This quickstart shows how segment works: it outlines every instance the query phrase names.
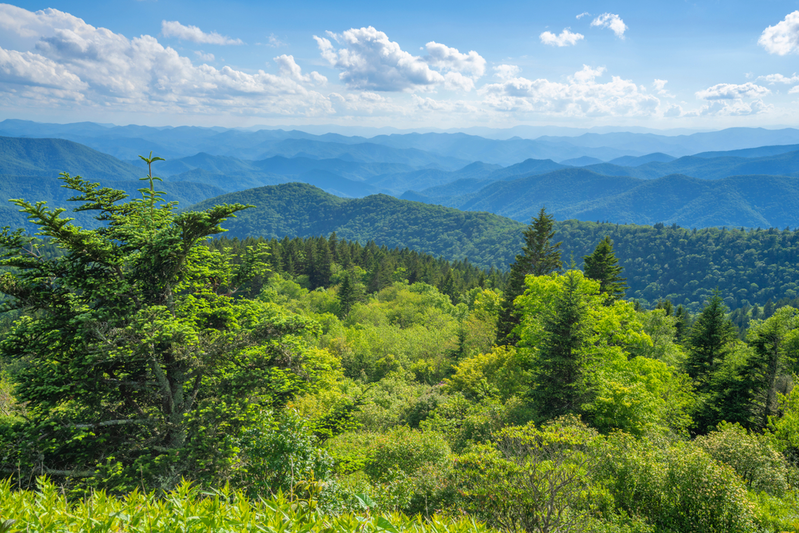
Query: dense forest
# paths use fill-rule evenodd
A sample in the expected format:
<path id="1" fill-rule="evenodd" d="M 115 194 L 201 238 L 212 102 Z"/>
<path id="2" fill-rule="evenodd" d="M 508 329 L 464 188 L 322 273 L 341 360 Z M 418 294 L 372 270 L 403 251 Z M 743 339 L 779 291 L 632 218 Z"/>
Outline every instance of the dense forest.
<path id="1" fill-rule="evenodd" d="M 567 261 L 572 255 L 576 261 L 591 253 L 598 242 L 608 235 L 613 242 L 616 254 L 628 280 L 628 297 L 638 300 L 644 307 L 654 308 L 660 300 L 669 299 L 696 312 L 715 289 L 721 290 L 726 304 L 732 308 L 776 303 L 780 299 L 798 297 L 796 263 L 799 256 L 799 229 L 732 229 L 720 228 L 688 229 L 660 223 L 647 226 L 568 220 L 555 223 L 556 239 L 563 242 L 562 252 Z M 393 248 L 407 248 L 456 261 L 467 260 L 476 266 L 506 271 L 522 245 L 523 224 L 488 213 L 474 213 L 402 200 L 383 195 L 359 199 L 342 199 L 305 184 L 294 183 L 272 187 L 265 187 L 222 196 L 219 200 L 255 205 L 227 223 L 227 236 L 241 238 L 254 237 L 275 238 L 329 235 L 333 232 L 340 238 L 365 244 L 370 241 Z M 215 202 L 203 202 L 195 207 L 203 210 Z"/>
<path id="2" fill-rule="evenodd" d="M 103 224 L 95 229 L 78 229 L 44 204 L 14 202 L 39 225 L 42 241 L 8 229 L 1 235 L 5 318 L 0 350 L 0 468 L 8 479 L 0 484 L 3 531 L 157 531 L 190 530 L 265 531 L 496 531 L 638 533 L 796 531 L 799 527 L 799 359 L 799 309 L 776 301 L 797 296 L 769 267 L 758 279 L 758 260 L 793 262 L 794 232 L 691 230 L 658 226 L 637 232 L 603 223 L 586 227 L 555 222 L 544 210 L 519 231 L 508 273 L 346 237 L 340 233 L 294 238 L 211 238 L 255 210 L 239 202 L 182 212 L 163 202 L 152 178 L 139 200 L 126 200 L 123 193 L 66 176 L 65 184 Z M 691 308 L 666 288 L 646 306 L 634 300 L 635 271 L 621 260 L 634 247 L 657 270 L 655 279 L 692 283 L 694 254 L 732 281 L 696 294 L 699 305 Z M 730 313 L 730 305 L 744 301 L 734 285 L 749 269 L 765 299 Z M 741 269 L 740 278 L 715 266 L 717 256 Z M 676 248 L 703 253 L 670 255 Z"/>

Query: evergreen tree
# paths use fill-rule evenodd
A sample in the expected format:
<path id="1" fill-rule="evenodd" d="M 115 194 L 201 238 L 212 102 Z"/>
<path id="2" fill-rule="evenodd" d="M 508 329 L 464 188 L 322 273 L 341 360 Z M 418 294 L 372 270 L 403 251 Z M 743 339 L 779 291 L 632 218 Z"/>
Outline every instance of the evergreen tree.
<path id="1" fill-rule="evenodd" d="M 0 434 L 0 472 L 20 472 L 20 482 L 45 473 L 63 479 L 94 477 L 94 483 L 126 488 L 156 480 L 165 489 L 201 469 L 208 471 L 234 458 L 209 441 L 220 427 L 233 440 L 258 404 L 276 408 L 284 404 L 298 388 L 303 355 L 294 335 L 304 333 L 308 323 L 261 302 L 232 297 L 243 284 L 264 272 L 264 246 L 249 247 L 240 257 L 230 257 L 201 243 L 224 230 L 218 225 L 247 206 L 222 204 L 202 212 L 175 212 L 175 204 L 162 202 L 150 175 L 141 200 L 125 201 L 126 194 L 64 174 L 65 187 L 77 192 L 78 211 L 94 211 L 104 224 L 92 231 L 78 227 L 62 216 L 63 209 L 49 210 L 44 202 L 14 201 L 63 253 L 49 259 L 37 253 L 37 241 L 7 228 L 0 233 L 4 272 L 0 280 L 0 291 L 9 297 L 5 306 L 26 312 L 0 344 L 0 359 L 19 361 L 12 375 L 19 401 L 27 403 L 27 417 L 12 429 L 7 425 Z"/>
<path id="2" fill-rule="evenodd" d="M 620 276 L 623 269 L 618 263 L 618 261 L 613 251 L 613 246 L 610 237 L 606 235 L 603 240 L 599 243 L 592 254 L 584 257 L 584 268 L 585 276 L 600 282 L 600 292 L 610 295 L 608 303 L 623 298 L 627 287 L 626 280 Z"/>
<path id="3" fill-rule="evenodd" d="M 514 308 L 514 300 L 525 291 L 525 277 L 529 274 L 537 276 L 545 275 L 562 268 L 561 254 L 560 250 L 561 242 L 553 244 L 551 241 L 555 234 L 554 227 L 554 218 L 542 208 L 539 214 L 523 232 L 525 242 L 522 249 L 522 253 L 516 256 L 516 260 L 511 266 L 509 278 L 505 288 L 498 319 L 497 328 L 497 345 L 515 344 L 518 340 L 518 336 L 513 333 L 513 329 L 520 323 L 520 315 Z"/>
<path id="4" fill-rule="evenodd" d="M 351 275 L 348 271 L 345 275 L 338 293 L 339 309 L 339 316 L 342 318 L 349 314 L 350 311 L 356 300 L 354 288 L 351 279 Z"/>
<path id="5" fill-rule="evenodd" d="M 691 329 L 687 341 L 688 352 L 686 362 L 686 371 L 696 384 L 698 392 L 709 392 L 711 383 L 710 379 L 713 372 L 723 360 L 727 354 L 731 345 L 737 338 L 737 329 L 727 316 L 727 308 L 717 290 L 698 316 Z"/>
<path id="6" fill-rule="evenodd" d="M 564 289 L 554 301 L 552 312 L 545 320 L 543 342 L 537 362 L 531 394 L 539 414 L 545 418 L 550 419 L 561 415 L 578 411 L 582 403 L 585 389 L 583 372 L 585 363 L 582 351 L 587 336 L 581 323 L 585 310 L 578 290 L 579 286 L 578 276 L 572 271 L 565 274 L 566 278 Z"/>

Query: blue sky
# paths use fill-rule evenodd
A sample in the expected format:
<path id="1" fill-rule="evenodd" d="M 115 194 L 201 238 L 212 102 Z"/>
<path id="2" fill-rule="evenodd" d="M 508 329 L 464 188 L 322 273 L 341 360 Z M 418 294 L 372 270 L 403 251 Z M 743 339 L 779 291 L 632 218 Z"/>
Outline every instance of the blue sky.
<path id="1" fill-rule="evenodd" d="M 508 127 L 522 124 L 539 125 L 714 129 L 736 126 L 799 126 L 799 1 L 721 2 L 482 2 L 463 1 L 341 2 L 297 1 L 291 2 L 146 0 L 74 1 L 0 3 L 0 117 L 62 122 L 87 120 L 120 124 L 229 126 L 329 124 L 426 128 Z"/>

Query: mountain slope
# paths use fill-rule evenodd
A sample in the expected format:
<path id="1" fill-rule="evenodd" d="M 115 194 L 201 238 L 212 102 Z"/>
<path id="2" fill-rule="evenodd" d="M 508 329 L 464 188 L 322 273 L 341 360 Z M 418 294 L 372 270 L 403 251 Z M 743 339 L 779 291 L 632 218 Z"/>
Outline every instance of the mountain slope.
<path id="1" fill-rule="evenodd" d="M 475 213 L 401 200 L 385 195 L 377 195 L 357 200 L 338 198 L 308 184 L 292 183 L 227 194 L 195 205 L 191 209 L 205 209 L 217 203 L 231 203 L 238 202 L 256 206 L 238 214 L 236 218 L 225 223 L 229 237 L 263 236 L 268 237 L 327 235 L 334 231 L 342 238 L 364 242 L 371 240 L 389 247 L 407 247 L 418 251 L 455 259 L 466 259 L 475 264 L 485 266 L 505 266 L 518 251 L 517 246 L 520 241 L 522 224 L 503 217 L 486 213 Z"/>
<path id="2" fill-rule="evenodd" d="M 58 139 L 36 139 L 0 137 L 0 174 L 56 177 L 62 172 L 68 172 L 73 175 L 80 175 L 90 179 L 133 180 L 142 177 L 142 172 L 133 166 L 110 156 L 74 142 Z"/>

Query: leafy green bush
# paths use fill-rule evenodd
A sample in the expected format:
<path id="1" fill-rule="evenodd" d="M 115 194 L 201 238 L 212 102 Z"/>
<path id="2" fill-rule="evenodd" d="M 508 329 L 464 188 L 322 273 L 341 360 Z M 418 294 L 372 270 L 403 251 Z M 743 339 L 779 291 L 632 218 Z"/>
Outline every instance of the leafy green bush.
<path id="1" fill-rule="evenodd" d="M 618 432 L 601 443 L 595 479 L 608 489 L 618 510 L 631 516 L 641 516 L 655 527 L 656 531 L 688 533 L 742 533 L 755 531 L 755 504 L 749 499 L 744 483 L 731 467 L 716 461 L 700 447 L 691 443 L 663 441 L 656 443 L 646 438 L 638 439 Z"/>
<path id="2" fill-rule="evenodd" d="M 790 468 L 784 456 L 772 446 L 770 437 L 749 432 L 738 424 L 724 423 L 719 425 L 717 430 L 699 438 L 694 442 L 716 460 L 732 467 L 745 483 L 748 488 L 756 492 L 765 492 L 770 495 L 781 496 L 788 490 L 791 473 Z"/>

